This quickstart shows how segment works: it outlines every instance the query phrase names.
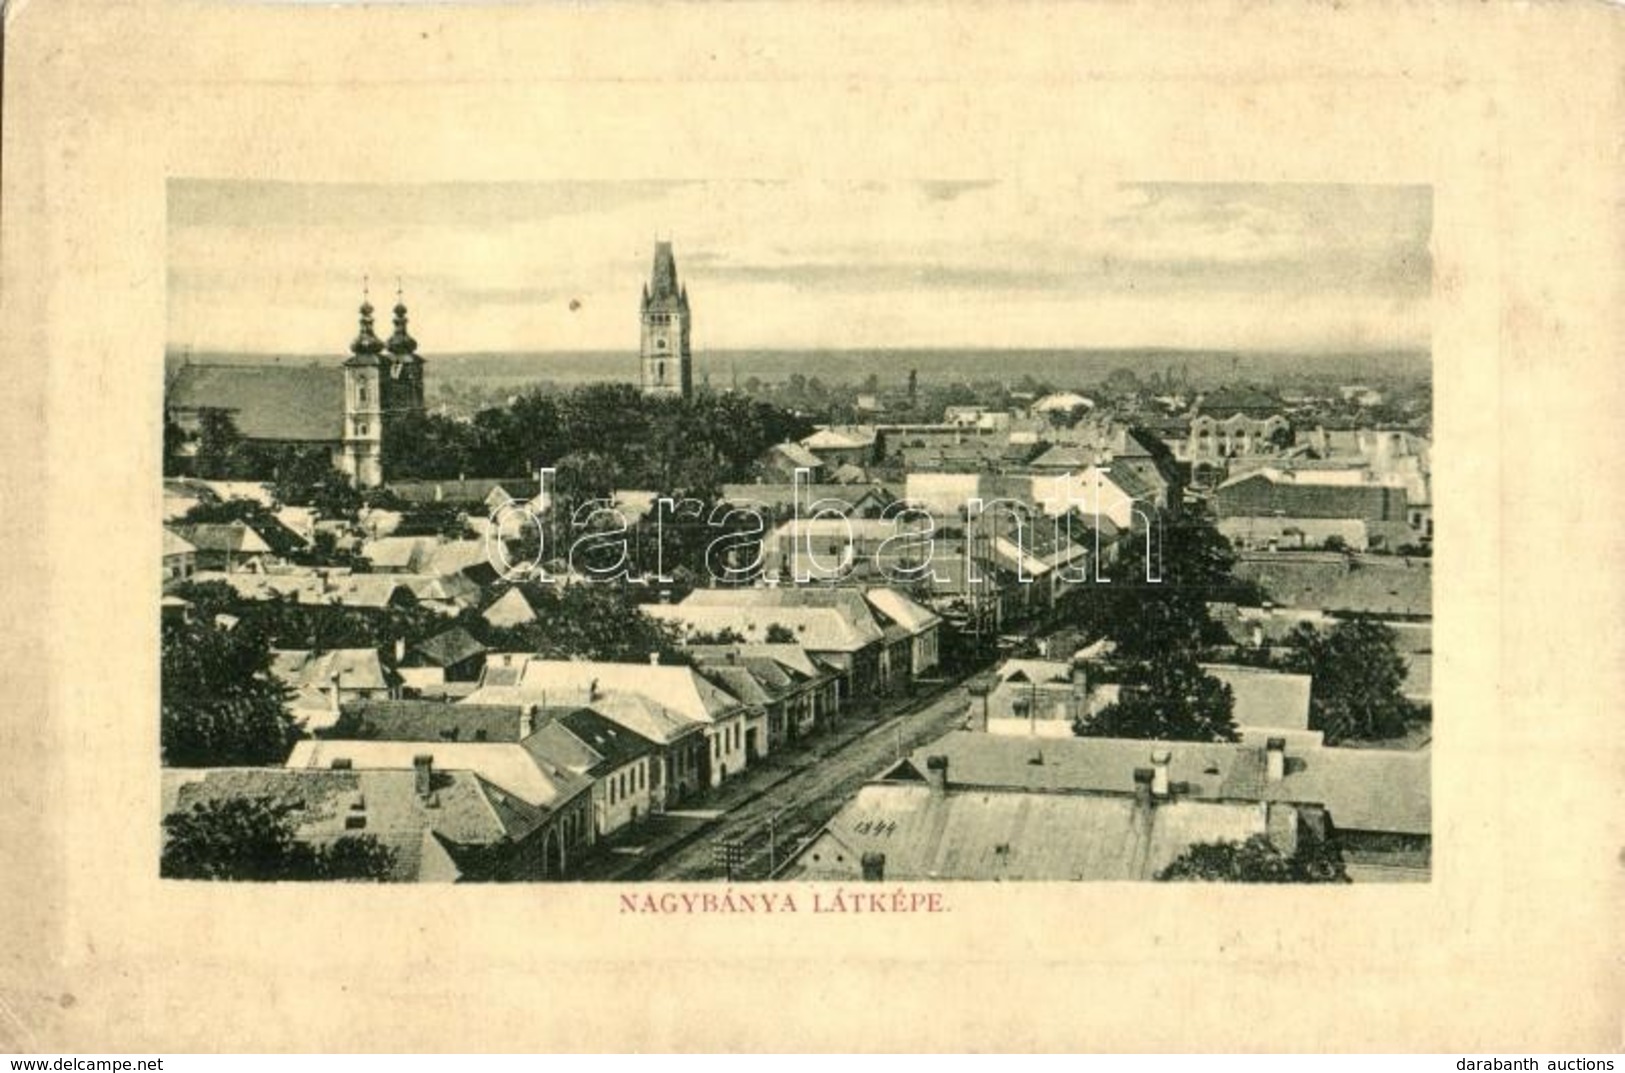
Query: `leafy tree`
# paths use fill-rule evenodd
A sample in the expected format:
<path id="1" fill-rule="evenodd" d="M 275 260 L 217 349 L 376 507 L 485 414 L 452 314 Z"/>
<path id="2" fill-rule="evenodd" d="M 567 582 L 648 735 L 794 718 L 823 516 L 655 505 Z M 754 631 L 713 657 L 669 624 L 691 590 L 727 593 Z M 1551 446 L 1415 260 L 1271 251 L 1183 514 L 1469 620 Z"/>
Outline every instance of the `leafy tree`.
<path id="1" fill-rule="evenodd" d="M 282 764 L 300 731 L 287 709 L 288 690 L 270 674 L 270 650 L 261 638 L 251 632 L 216 628 L 211 622 L 167 623 L 163 627 L 161 661 L 161 747 L 165 765 L 187 767 Z"/>
<path id="2" fill-rule="evenodd" d="M 765 638 L 767 643 L 795 643 L 797 639 L 794 630 L 784 624 L 775 622 L 770 624 L 766 631 Z"/>
<path id="3" fill-rule="evenodd" d="M 651 653 L 660 655 L 662 662 L 685 663 L 675 628 L 644 615 L 623 586 L 586 583 L 563 585 L 519 583 L 532 607 L 536 607 L 539 621 L 505 629 L 486 628 L 474 634 L 494 649 L 532 652 L 548 658 L 636 662 L 646 662 Z"/>
<path id="4" fill-rule="evenodd" d="M 295 829 L 291 816 L 295 806 L 265 797 L 246 797 L 202 802 L 185 811 L 173 813 L 164 819 L 165 838 L 159 873 L 168 878 L 271 881 L 287 878 L 295 844 Z"/>
<path id="5" fill-rule="evenodd" d="M 1310 728 L 1322 731 L 1329 745 L 1348 740 L 1378 740 L 1402 736 L 1415 712 L 1403 692 L 1407 664 L 1397 648 L 1397 635 L 1391 627 L 1377 621 L 1360 619 L 1338 623 L 1325 633 L 1307 625 L 1298 625 L 1286 642 L 1293 654 L 1288 665 L 1312 678 Z"/>
<path id="6" fill-rule="evenodd" d="M 725 627 L 715 632 L 700 632 L 690 633 L 687 637 L 687 643 L 695 645 L 727 645 L 740 644 L 746 641 L 745 636 L 732 628 Z"/>
<path id="7" fill-rule="evenodd" d="M 392 479 L 415 478 L 448 478 L 466 475 L 505 476 L 509 474 L 479 473 L 478 436 L 474 425 L 436 414 L 412 413 L 392 417 L 383 439 L 381 459 L 384 471 Z"/>
<path id="8" fill-rule="evenodd" d="M 1284 854 L 1264 835 L 1254 835 L 1244 841 L 1220 841 L 1193 845 L 1156 875 L 1158 881 L 1267 883 L 1316 883 L 1349 882 L 1340 853 L 1330 839 L 1300 845 L 1298 852 L 1290 856 Z"/>
<path id="9" fill-rule="evenodd" d="M 395 866 L 396 852 L 371 835 L 346 835 L 312 848 L 312 878 L 331 881 L 386 881 Z"/>
<path id="10" fill-rule="evenodd" d="M 1233 696 L 1228 686 L 1203 671 L 1193 658 L 1171 651 L 1154 660 L 1129 666 L 1123 670 L 1120 699 L 1088 720 L 1080 720 L 1073 729 L 1080 736 L 1182 741 L 1235 741 L 1239 737 L 1233 718 Z"/>
<path id="11" fill-rule="evenodd" d="M 228 411 L 210 408 L 199 411 L 199 426 L 197 434 L 197 448 L 194 463 L 198 475 L 206 479 L 228 479 L 233 476 L 233 462 L 244 441 Z"/>
<path id="12" fill-rule="evenodd" d="M 234 497 L 226 500 L 210 502 L 200 502 L 188 509 L 178 521 L 183 524 L 221 524 L 241 522 L 255 527 L 276 521 L 274 514 L 260 501 L 242 497 Z"/>
<path id="13" fill-rule="evenodd" d="M 241 599 L 231 585 L 223 581 L 209 581 L 201 582 L 193 580 L 179 583 L 168 589 L 169 594 L 191 603 L 191 615 L 198 621 L 212 623 L 219 614 L 237 614 Z"/>
<path id="14" fill-rule="evenodd" d="M 189 469 L 190 460 L 185 457 L 183 453 L 189 438 L 183 429 L 166 412 L 164 421 L 163 442 L 163 472 L 166 477 L 184 476 Z"/>
<path id="15" fill-rule="evenodd" d="M 1206 608 L 1210 601 L 1245 599 L 1249 589 L 1232 576 L 1235 552 L 1206 516 L 1191 510 L 1175 518 L 1155 519 L 1148 543 L 1145 534 L 1132 535 L 1108 573 L 1108 583 L 1082 585 L 1065 596 L 1060 617 L 1094 636 L 1107 636 L 1117 644 L 1120 657 L 1143 661 L 1170 651 L 1193 653 L 1204 645 L 1224 641 L 1222 628 L 1213 622 Z M 1154 579 L 1147 578 L 1148 553 Z"/>
<path id="16" fill-rule="evenodd" d="M 314 846 L 297 839 L 296 805 L 266 796 L 229 798 L 198 803 L 188 810 L 173 813 L 164 819 L 165 839 L 159 871 L 165 878 L 262 881 L 297 880 L 386 880 L 395 864 L 396 853 L 371 835 L 342 836 L 328 844 Z"/>

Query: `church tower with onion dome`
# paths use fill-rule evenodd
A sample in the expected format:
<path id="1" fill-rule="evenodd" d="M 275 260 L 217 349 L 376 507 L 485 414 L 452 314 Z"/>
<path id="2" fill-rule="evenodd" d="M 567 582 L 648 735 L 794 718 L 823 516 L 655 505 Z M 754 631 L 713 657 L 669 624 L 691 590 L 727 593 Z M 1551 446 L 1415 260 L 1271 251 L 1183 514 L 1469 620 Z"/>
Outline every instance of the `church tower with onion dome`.
<path id="1" fill-rule="evenodd" d="M 385 345 L 374 332 L 373 307 L 365 295 L 359 310 L 360 320 L 359 332 L 351 345 L 351 355 L 344 364 L 344 415 L 341 469 L 358 488 L 375 488 L 382 483 L 382 454 L 383 420 L 388 362 L 384 357 Z"/>
<path id="2" fill-rule="evenodd" d="M 398 289 L 393 322 L 394 331 L 386 343 L 374 331 L 373 307 L 364 291 L 359 330 L 350 348 L 351 354 L 344 364 L 344 408 L 340 468 L 358 488 L 376 488 L 384 482 L 383 445 L 391 427 L 403 416 L 425 412 L 423 360 L 417 352 L 417 342 L 408 332 L 407 311 Z"/>
<path id="3" fill-rule="evenodd" d="M 690 310 L 685 287 L 679 284 L 671 242 L 656 242 L 651 280 L 644 287 L 641 305 L 641 388 L 645 395 L 691 397 L 693 387 L 690 342 Z"/>
<path id="4" fill-rule="evenodd" d="M 386 345 L 388 382 L 384 412 L 386 416 L 395 414 L 420 413 L 425 409 L 424 394 L 423 360 L 417 352 L 418 343 L 408 332 L 407 309 L 398 286 L 396 304 L 393 309 L 393 333 Z"/>

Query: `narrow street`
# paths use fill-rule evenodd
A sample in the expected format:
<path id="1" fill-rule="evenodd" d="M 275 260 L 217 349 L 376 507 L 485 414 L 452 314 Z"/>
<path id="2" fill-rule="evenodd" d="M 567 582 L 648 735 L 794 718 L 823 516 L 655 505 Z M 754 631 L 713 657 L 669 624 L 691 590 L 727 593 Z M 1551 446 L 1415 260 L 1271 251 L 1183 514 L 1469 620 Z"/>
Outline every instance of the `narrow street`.
<path id="1" fill-rule="evenodd" d="M 727 865 L 719 858 L 718 847 L 725 842 L 735 843 L 733 877 L 740 881 L 760 881 L 802 841 L 824 824 L 857 789 L 902 755 L 960 725 L 969 710 L 972 699 L 961 682 L 922 686 L 921 695 L 901 701 L 877 715 L 853 717 L 825 737 L 774 755 L 718 791 L 700 807 L 652 818 L 637 834 L 636 845 L 614 846 L 583 865 L 575 878 L 590 881 L 670 880 L 675 881 L 727 879 Z"/>

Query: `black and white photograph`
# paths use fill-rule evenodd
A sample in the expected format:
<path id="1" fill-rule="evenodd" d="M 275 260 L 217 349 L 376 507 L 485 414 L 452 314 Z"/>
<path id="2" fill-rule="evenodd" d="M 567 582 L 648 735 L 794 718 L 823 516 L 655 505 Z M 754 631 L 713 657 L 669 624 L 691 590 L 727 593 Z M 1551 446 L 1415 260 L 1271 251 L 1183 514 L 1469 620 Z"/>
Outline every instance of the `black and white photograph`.
<path id="1" fill-rule="evenodd" d="M 1625 741 L 1615 710 L 1625 667 L 1625 493 L 1613 444 L 1625 397 L 1620 368 L 1622 33 L 1618 5 L 1461 2 L 659 0 L 19 0 L 4 7 L 0 291 L 9 406 L 1 425 L 5 807 L 0 807 L 0 1068 L 41 1073 L 186 1073 L 210 1067 L 490 1065 L 492 1073 L 622 1054 L 698 1068 L 831 1053 L 843 1064 L 1082 1053 L 1102 1073 L 1199 1063 L 1319 1071 L 1378 1054 L 1399 1073 L 1608 1073 L 1619 1062 Z"/>
<path id="2" fill-rule="evenodd" d="M 1427 185 L 1118 182 L 1079 176 L 1036 189 L 1020 181 L 675 181 L 368 184 L 170 178 L 167 189 L 161 645 L 161 877 L 176 880 L 447 882 L 752 883 L 750 899 L 817 897 L 815 884 L 991 882 L 1428 883 L 1432 864 L 1433 192 Z"/>

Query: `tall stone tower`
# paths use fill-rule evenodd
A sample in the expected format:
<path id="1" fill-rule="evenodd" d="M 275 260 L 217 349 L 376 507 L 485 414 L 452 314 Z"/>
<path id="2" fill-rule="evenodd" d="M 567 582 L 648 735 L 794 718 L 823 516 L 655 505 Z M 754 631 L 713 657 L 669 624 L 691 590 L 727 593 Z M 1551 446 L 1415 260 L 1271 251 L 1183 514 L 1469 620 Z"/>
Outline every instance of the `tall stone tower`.
<path id="1" fill-rule="evenodd" d="M 690 310 L 685 287 L 679 285 L 671 243 L 656 242 L 651 280 L 644 287 L 641 306 L 641 388 L 646 395 L 679 396 L 686 399 L 692 395 L 692 361 L 690 347 Z"/>
<path id="2" fill-rule="evenodd" d="M 373 488 L 382 484 L 382 457 L 383 418 L 389 361 L 382 357 L 386 345 L 375 335 L 373 327 L 373 306 L 365 297 L 360 309 L 360 329 L 351 346 L 351 356 L 344 364 L 345 393 L 343 435 L 340 468 L 358 488 Z"/>

